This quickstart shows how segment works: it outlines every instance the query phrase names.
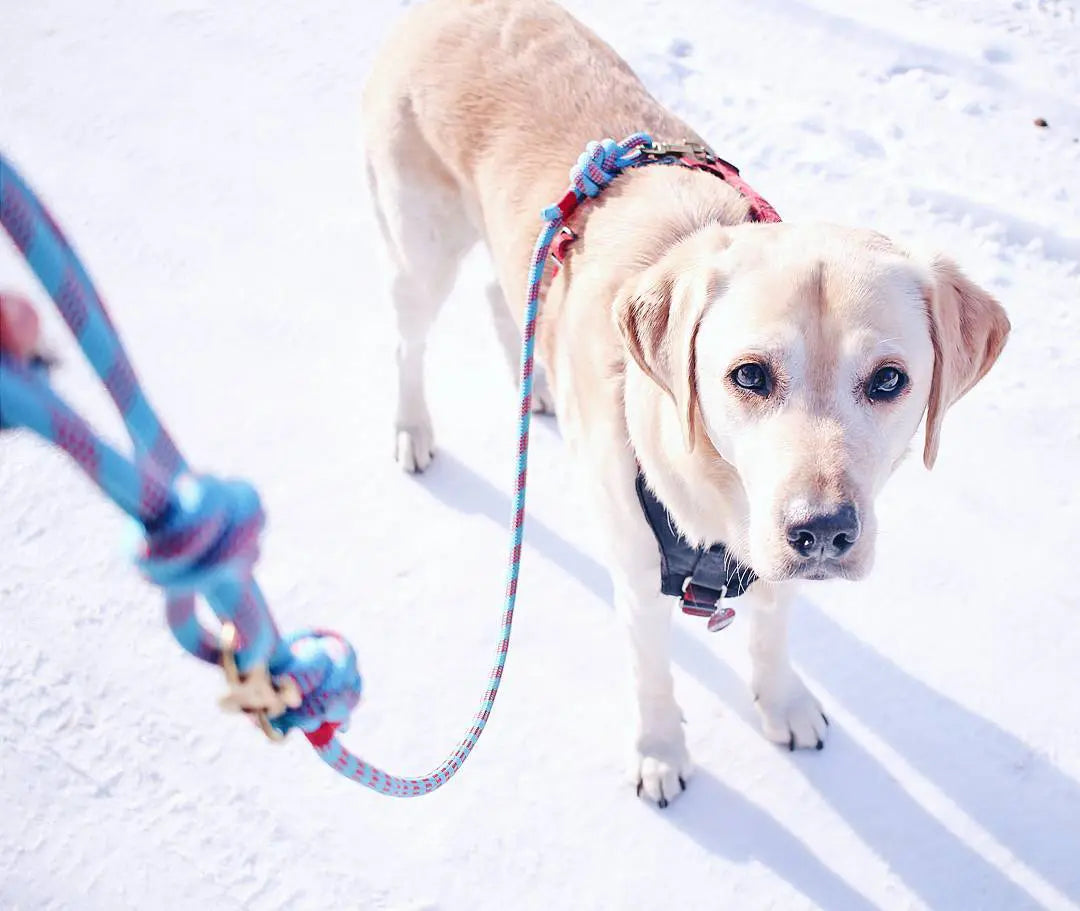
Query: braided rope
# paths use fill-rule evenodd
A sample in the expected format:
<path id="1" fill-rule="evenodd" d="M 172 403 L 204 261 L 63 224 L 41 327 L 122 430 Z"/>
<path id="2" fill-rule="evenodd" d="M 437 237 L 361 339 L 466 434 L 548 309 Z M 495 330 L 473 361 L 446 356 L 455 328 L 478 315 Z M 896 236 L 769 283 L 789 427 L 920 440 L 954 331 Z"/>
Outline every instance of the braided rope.
<path id="1" fill-rule="evenodd" d="M 308 630 L 282 638 L 252 572 L 264 519 L 257 494 L 248 483 L 193 474 L 148 401 L 101 298 L 57 224 L 12 166 L 0 155 L 0 221 L 54 302 L 121 414 L 133 444 L 134 460 L 112 448 L 50 387 L 41 371 L 0 353 L 0 428 L 23 426 L 67 452 L 108 497 L 143 528 L 147 543 L 135 561 L 145 576 L 165 590 L 167 623 L 180 645 L 200 660 L 218 665 L 223 657 L 217 634 L 204 628 L 197 619 L 195 597 L 202 596 L 222 623 L 230 623 L 236 630 L 235 664 L 242 675 L 264 666 L 278 682 L 293 681 L 304 698 L 301 705 L 269 722 L 282 735 L 294 726 L 312 734 L 327 724 L 341 724 L 358 701 L 362 685 L 351 646 L 334 632 Z"/>
<path id="2" fill-rule="evenodd" d="M 282 735 L 295 726 L 303 730 L 322 760 L 337 772 L 377 792 L 396 797 L 412 797 L 436 790 L 451 779 L 472 752 L 491 715 L 505 668 L 515 610 L 523 537 L 536 326 L 544 270 L 553 240 L 581 199 L 598 195 L 624 168 L 653 160 L 639 158 L 636 151 L 652 141 L 640 132 L 617 144 L 609 139 L 590 143 L 570 173 L 570 188 L 561 200 L 543 211 L 544 226 L 534 248 L 529 272 L 521 357 L 517 462 L 511 521 L 511 543 L 501 629 L 487 689 L 471 726 L 452 753 L 433 771 L 422 777 L 398 777 L 368 763 L 347 749 L 335 734 L 347 729 L 349 713 L 360 698 L 361 684 L 352 647 L 339 634 L 307 629 L 282 639 L 252 573 L 264 518 L 256 491 L 247 483 L 193 475 L 147 400 L 101 300 L 75 254 L 46 210 L 6 160 L 0 155 L 0 220 L 56 304 L 121 413 L 134 444 L 136 459 L 132 462 L 105 443 L 30 367 L 0 354 L 0 428 L 24 426 L 68 452 L 103 492 L 145 529 L 147 545 L 136 561 L 145 576 L 166 591 L 166 619 L 175 638 L 190 653 L 206 662 L 221 663 L 221 652 L 215 636 L 201 626 L 195 614 L 195 595 L 203 596 L 221 621 L 235 624 L 238 634 L 237 665 L 243 672 L 265 664 L 275 681 L 293 680 L 303 697 L 301 705 L 269 721 Z"/>

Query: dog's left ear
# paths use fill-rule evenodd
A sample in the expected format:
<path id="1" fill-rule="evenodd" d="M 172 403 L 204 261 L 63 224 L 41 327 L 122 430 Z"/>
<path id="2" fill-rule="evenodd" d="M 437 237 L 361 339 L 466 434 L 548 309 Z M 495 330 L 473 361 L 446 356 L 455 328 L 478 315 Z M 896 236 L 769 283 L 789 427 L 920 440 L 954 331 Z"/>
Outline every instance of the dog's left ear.
<path id="1" fill-rule="evenodd" d="M 696 441 L 697 406 L 696 341 L 699 323 L 707 302 L 716 294 L 721 275 L 696 255 L 695 244 L 686 249 L 683 243 L 666 255 L 661 261 L 627 283 L 618 295 L 615 304 L 615 319 L 627 349 L 636 365 L 671 397 L 679 412 L 686 450 L 693 451 Z"/>
<path id="2" fill-rule="evenodd" d="M 925 294 L 935 359 L 927 411 L 924 462 L 928 469 L 933 467 L 938 452 L 942 422 L 946 410 L 974 386 L 991 368 L 1004 346 L 1011 327 L 1004 309 L 990 294 L 970 281 L 950 259 L 938 256 L 931 263 L 932 283 Z"/>

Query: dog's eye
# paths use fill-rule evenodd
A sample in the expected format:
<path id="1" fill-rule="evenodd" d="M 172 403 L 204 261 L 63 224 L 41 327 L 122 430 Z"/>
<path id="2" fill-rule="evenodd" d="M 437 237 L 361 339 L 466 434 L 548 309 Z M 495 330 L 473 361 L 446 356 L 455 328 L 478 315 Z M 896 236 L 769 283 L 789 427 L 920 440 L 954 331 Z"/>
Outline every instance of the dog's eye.
<path id="1" fill-rule="evenodd" d="M 873 401 L 886 401 L 894 398 L 907 386 L 908 378 L 898 367 L 886 366 L 879 369 L 872 378 L 867 388 L 867 395 Z"/>
<path id="2" fill-rule="evenodd" d="M 741 388 L 765 396 L 768 392 L 768 373 L 762 365 L 751 362 L 739 366 L 730 374 L 732 381 Z"/>

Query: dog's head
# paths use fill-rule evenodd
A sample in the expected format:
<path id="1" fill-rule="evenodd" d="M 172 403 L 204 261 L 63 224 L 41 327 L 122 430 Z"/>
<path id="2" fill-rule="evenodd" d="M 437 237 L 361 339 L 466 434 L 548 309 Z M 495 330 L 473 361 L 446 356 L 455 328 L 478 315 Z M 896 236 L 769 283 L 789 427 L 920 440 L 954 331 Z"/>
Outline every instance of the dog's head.
<path id="1" fill-rule="evenodd" d="M 619 326 L 632 361 L 670 396 L 678 411 L 685 447 L 698 460 L 722 459 L 733 468 L 744 490 L 747 515 L 740 516 L 750 563 L 763 579 L 862 577 L 872 564 L 876 532 L 874 497 L 902 459 L 925 412 L 924 462 L 930 468 L 936 458 L 944 413 L 990 369 L 1004 345 L 1010 326 L 1002 307 L 943 257 L 922 265 L 880 235 L 826 226 L 746 225 L 735 228 L 709 227 L 682 241 L 623 290 L 616 305 Z"/>

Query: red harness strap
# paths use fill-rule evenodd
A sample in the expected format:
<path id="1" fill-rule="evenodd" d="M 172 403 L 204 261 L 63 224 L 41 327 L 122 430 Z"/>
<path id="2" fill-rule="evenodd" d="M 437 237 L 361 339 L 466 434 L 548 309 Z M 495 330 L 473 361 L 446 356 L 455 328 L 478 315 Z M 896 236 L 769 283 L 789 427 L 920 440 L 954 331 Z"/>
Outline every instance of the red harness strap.
<path id="1" fill-rule="evenodd" d="M 707 146 L 687 141 L 679 144 L 659 143 L 644 147 L 639 151 L 640 163 L 633 163 L 632 168 L 651 162 L 677 165 L 710 173 L 727 183 L 749 202 L 749 221 L 775 223 L 782 221 L 779 214 L 763 197 L 741 178 L 738 168 L 717 156 Z M 556 262 L 555 271 L 565 259 L 570 247 L 579 236 L 569 227 L 564 225 L 559 236 L 552 245 L 550 255 Z M 572 190 L 557 203 L 564 219 L 568 219 L 584 200 L 579 201 Z"/>

